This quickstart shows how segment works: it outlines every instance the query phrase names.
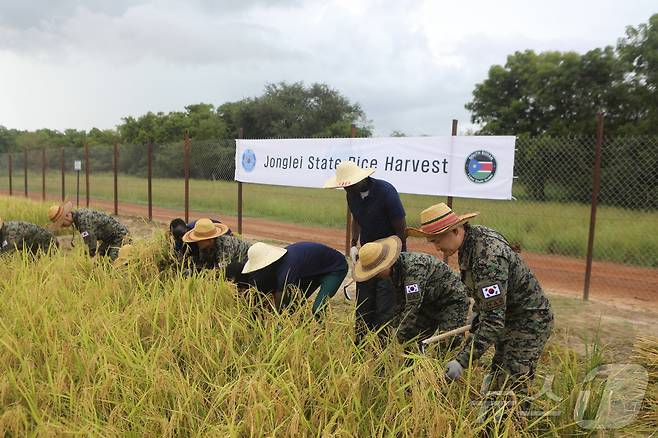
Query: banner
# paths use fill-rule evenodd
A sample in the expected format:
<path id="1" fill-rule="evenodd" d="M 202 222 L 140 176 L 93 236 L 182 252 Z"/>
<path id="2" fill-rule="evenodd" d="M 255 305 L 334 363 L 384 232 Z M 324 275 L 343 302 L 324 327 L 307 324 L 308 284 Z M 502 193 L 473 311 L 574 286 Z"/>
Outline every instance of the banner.
<path id="1" fill-rule="evenodd" d="M 336 166 L 342 161 L 351 160 L 361 167 L 373 167 L 377 169 L 372 177 L 389 181 L 401 193 L 493 199 L 511 199 L 513 177 L 515 136 L 446 136 L 442 137 L 343 138 L 321 139 L 294 139 L 236 140 L 236 151 L 235 180 L 241 182 L 303 187 L 322 188 L 325 181 L 335 173 Z"/>

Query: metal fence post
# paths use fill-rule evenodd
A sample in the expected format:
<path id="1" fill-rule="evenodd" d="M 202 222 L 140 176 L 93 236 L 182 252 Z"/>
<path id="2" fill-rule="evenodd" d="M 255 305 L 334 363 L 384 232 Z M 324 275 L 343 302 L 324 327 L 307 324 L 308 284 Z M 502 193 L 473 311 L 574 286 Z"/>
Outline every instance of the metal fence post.
<path id="1" fill-rule="evenodd" d="M 45 201 L 46 199 L 46 172 L 47 162 L 46 149 L 44 146 L 42 149 L 42 200 Z"/>
<path id="2" fill-rule="evenodd" d="M 237 212 L 238 230 L 238 234 L 242 235 L 242 227 L 243 205 L 243 191 L 242 182 L 238 181 L 238 201 Z M 244 130 L 241 126 L 239 129 L 238 138 L 243 139 L 244 134 Z"/>
<path id="3" fill-rule="evenodd" d="M 184 198 L 185 222 L 189 224 L 189 181 L 190 159 L 190 145 L 189 130 L 185 128 L 184 135 Z"/>
<path id="4" fill-rule="evenodd" d="M 153 145 L 152 140 L 149 140 L 147 147 L 147 172 L 148 190 L 147 194 L 148 200 L 148 218 L 150 222 L 152 219 L 152 161 Z"/>
<path id="5" fill-rule="evenodd" d="M 118 161 L 119 155 L 118 148 L 118 144 L 114 143 L 113 165 L 114 193 L 114 215 L 118 215 Z"/>
<path id="6" fill-rule="evenodd" d="M 452 121 L 451 136 L 457 136 L 458 121 L 457 119 L 453 119 Z M 447 199 L 447 203 L 448 207 L 452 209 L 453 207 L 453 197 L 448 195 Z M 444 263 L 448 263 L 449 257 L 445 255 L 444 255 L 443 259 Z"/>
<path id="7" fill-rule="evenodd" d="M 63 203 L 65 199 L 65 151 L 63 145 L 60 149 L 61 174 L 61 199 Z"/>
<path id="8" fill-rule="evenodd" d="M 595 159 L 593 173 L 593 181 L 589 232 L 585 276 L 583 296 L 583 300 L 588 300 L 591 276 L 593 256 L 593 250 L 595 234 L 596 217 L 598 201 L 598 197 L 600 189 L 601 153 L 603 138 L 603 129 L 604 119 L 602 113 L 597 113 L 596 120 L 596 134 Z"/>
<path id="9" fill-rule="evenodd" d="M 27 199 L 28 195 L 28 151 L 26 146 L 24 149 L 24 195 Z"/>
<path id="10" fill-rule="evenodd" d="M 345 230 L 346 234 L 345 241 L 345 256 L 349 256 L 350 252 L 352 227 L 351 228 L 352 219 L 351 212 L 347 203 L 347 196 L 346 199 L 346 226 Z M 356 138 L 356 126 L 353 124 L 351 124 L 350 129 L 350 138 Z"/>
<path id="11" fill-rule="evenodd" d="M 85 143 L 84 146 L 85 171 L 85 180 L 86 202 L 86 207 L 88 208 L 90 204 L 90 173 L 89 156 L 89 152 L 88 143 Z"/>
<path id="12" fill-rule="evenodd" d="M 8 154 L 8 167 L 9 187 L 9 195 L 12 196 L 13 194 L 13 180 L 12 176 L 13 164 L 12 155 L 10 151 Z"/>

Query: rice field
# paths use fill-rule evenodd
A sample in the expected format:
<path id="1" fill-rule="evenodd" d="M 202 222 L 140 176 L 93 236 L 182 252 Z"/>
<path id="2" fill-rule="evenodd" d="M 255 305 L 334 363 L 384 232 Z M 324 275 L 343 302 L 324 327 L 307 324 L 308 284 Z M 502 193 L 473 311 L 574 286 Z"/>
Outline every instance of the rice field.
<path id="1" fill-rule="evenodd" d="M 474 436 L 487 429 L 492 436 L 589 436 L 597 431 L 580 427 L 574 413 L 577 406 L 584 418 L 595 418 L 605 395 L 596 387 L 586 407 L 578 398 L 586 374 L 606 360 L 594 334 L 580 353 L 555 337 L 542 358 L 533 390 L 539 391 L 551 375 L 551 392 L 559 401 L 541 396 L 533 406 L 541 415 L 522 419 L 512 407 L 507 416 L 480 415 L 480 388 L 489 358 L 470 368 L 462 382 L 447 383 L 442 374 L 451 354 L 405 352 L 404 347 L 393 343 L 383 348 L 372 335 L 361 348 L 352 343 L 353 309 L 335 296 L 322 323 L 313 319 L 308 305 L 292 313 L 278 314 L 261 305 L 256 291 L 239 295 L 232 284 L 213 271 L 185 278 L 175 269 L 162 269 L 168 243 L 163 233 L 139 241 L 129 265 L 120 268 L 86 255 L 82 244 L 35 260 L 22 253 L 3 258 L 0 268 L 0 434 L 6 436 L 252 436 Z M 656 430 L 658 338 L 640 340 L 633 359 L 650 370 L 651 383 L 639 419 L 614 433 L 645 435 Z M 2 200 L 2 218 L 41 218 L 43 205 L 26 201 Z"/>

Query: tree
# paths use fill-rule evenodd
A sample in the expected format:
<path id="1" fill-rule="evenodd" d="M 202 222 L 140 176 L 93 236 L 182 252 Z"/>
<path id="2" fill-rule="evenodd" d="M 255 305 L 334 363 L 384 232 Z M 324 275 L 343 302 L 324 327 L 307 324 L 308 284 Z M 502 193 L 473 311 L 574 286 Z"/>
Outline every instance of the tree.
<path id="1" fill-rule="evenodd" d="M 505 66 L 495 65 L 491 67 L 485 80 L 475 86 L 472 100 L 464 106 L 471 112 L 471 121 L 479 125 L 482 134 L 551 135 L 593 135 L 595 114 L 601 110 L 606 115 L 606 134 L 658 134 L 658 13 L 650 18 L 649 23 L 627 28 L 626 37 L 619 40 L 616 48 L 593 49 L 582 55 L 572 52 L 545 52 L 537 54 L 531 50 L 516 52 L 508 57 Z"/>
<path id="2" fill-rule="evenodd" d="M 308 87 L 300 82 L 289 84 L 282 82 L 277 84 L 266 84 L 264 95 L 239 101 L 227 103 L 218 108 L 218 113 L 226 123 L 231 134 L 236 137 L 240 128 L 244 128 L 246 134 L 251 138 L 284 138 L 349 136 L 351 123 L 357 125 L 358 136 L 371 136 L 371 128 L 362 109 L 358 103 L 353 104 L 337 91 L 324 84 L 315 83 Z"/>

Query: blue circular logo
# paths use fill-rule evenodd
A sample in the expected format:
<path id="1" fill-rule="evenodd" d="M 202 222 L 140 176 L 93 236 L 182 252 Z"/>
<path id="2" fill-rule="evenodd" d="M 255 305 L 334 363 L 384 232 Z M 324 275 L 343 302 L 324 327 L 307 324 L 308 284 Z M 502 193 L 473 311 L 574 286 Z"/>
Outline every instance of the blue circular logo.
<path id="1" fill-rule="evenodd" d="M 480 150 L 472 153 L 467 157 L 465 164 L 465 173 L 469 180 L 475 183 L 485 183 L 491 180 L 495 175 L 497 167 L 497 162 L 493 155 L 487 151 Z"/>
<path id="2" fill-rule="evenodd" d="M 247 149 L 243 152 L 241 162 L 243 167 L 245 171 L 250 172 L 255 168 L 256 164 L 256 156 L 252 149 Z"/>

